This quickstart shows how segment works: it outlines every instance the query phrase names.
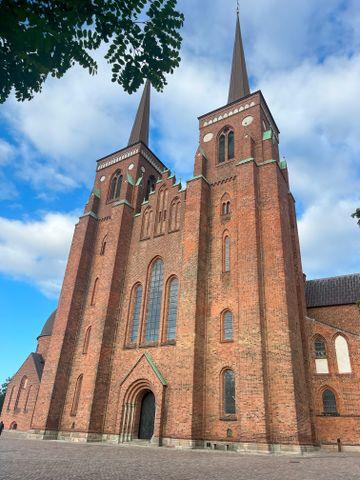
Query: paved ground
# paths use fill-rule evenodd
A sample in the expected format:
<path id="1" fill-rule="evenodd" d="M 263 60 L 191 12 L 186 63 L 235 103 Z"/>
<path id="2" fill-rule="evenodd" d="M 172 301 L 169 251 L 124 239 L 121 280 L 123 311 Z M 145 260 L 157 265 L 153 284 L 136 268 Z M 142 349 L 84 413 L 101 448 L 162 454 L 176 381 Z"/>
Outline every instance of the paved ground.
<path id="1" fill-rule="evenodd" d="M 183 451 L 160 448 L 117 446 L 86 444 L 82 445 L 51 441 L 24 440 L 5 433 L 0 439 L 0 480 L 15 480 L 129 480 L 204 480 L 327 480 L 360 479 L 360 454 L 319 454 L 305 457 L 291 456 L 256 456 L 225 452 L 201 451 Z"/>

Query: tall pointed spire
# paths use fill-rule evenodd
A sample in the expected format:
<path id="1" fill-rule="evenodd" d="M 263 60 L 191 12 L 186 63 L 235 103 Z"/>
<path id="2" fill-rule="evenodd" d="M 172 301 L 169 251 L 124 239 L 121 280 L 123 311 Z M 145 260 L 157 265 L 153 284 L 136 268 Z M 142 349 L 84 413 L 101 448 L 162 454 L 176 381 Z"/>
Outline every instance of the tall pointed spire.
<path id="1" fill-rule="evenodd" d="M 149 80 L 147 80 L 144 89 L 138 109 L 131 133 L 129 140 L 128 145 L 132 145 L 141 141 L 146 145 L 148 145 L 149 139 L 149 128 L 150 106 L 150 97 L 151 85 Z"/>
<path id="2" fill-rule="evenodd" d="M 228 104 L 238 100 L 247 95 L 250 94 L 250 90 L 248 77 L 245 58 L 240 26 L 239 13 L 239 9 L 237 9 L 237 15 L 235 39 L 234 45 L 231 76 L 229 91 Z"/>

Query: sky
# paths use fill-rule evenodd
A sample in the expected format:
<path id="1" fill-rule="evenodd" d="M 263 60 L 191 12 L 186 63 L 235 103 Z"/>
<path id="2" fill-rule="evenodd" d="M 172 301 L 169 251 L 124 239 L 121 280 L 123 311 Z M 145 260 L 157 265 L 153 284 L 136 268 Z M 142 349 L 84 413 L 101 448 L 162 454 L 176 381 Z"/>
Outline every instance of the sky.
<path id="1" fill-rule="evenodd" d="M 280 129 L 280 151 L 288 164 L 292 191 L 296 199 L 303 267 L 308 279 L 360 272 L 360 230 L 350 215 L 360 204 L 360 11 L 358 0 L 303 0 L 299 2 L 284 0 L 240 0 L 242 32 L 252 91 L 261 89 Z M 47 318 L 56 306 L 74 227 L 88 197 L 94 178 L 96 160 L 126 145 L 139 101 L 140 91 L 130 96 L 112 83 L 109 68 L 99 52 L 99 74 L 93 77 L 80 68 L 74 67 L 61 79 L 48 79 L 42 92 L 29 102 L 19 103 L 12 97 L 0 107 L 0 316 L 1 321 L 0 382 L 15 373 L 30 352 L 36 349 L 36 338 Z M 193 161 L 199 138 L 197 116 L 226 104 L 235 26 L 235 0 L 179 0 L 178 7 L 185 14 L 181 67 L 170 77 L 164 93 L 152 93 L 150 147 L 183 183 L 192 176 Z"/>

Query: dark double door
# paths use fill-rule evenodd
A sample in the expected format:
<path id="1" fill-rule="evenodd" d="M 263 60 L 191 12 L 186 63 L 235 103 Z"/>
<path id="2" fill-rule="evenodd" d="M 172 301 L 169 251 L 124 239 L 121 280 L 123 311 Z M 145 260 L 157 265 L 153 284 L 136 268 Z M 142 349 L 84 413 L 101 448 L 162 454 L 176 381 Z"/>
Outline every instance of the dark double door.
<path id="1" fill-rule="evenodd" d="M 142 399 L 140 413 L 139 429 L 139 433 L 138 438 L 143 439 L 149 440 L 152 438 L 154 430 L 155 410 L 155 398 L 152 392 L 148 391 L 143 397 Z"/>

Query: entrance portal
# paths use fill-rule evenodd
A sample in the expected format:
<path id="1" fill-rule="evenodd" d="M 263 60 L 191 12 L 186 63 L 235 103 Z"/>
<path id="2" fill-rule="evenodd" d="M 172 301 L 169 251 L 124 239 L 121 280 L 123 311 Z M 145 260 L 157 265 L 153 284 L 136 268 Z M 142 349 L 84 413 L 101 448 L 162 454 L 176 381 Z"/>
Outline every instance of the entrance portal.
<path id="1" fill-rule="evenodd" d="M 144 439 L 149 440 L 152 438 L 154 430 L 155 410 L 155 398 L 152 392 L 149 391 L 143 396 L 141 404 L 139 426 L 139 432 L 138 439 Z"/>

